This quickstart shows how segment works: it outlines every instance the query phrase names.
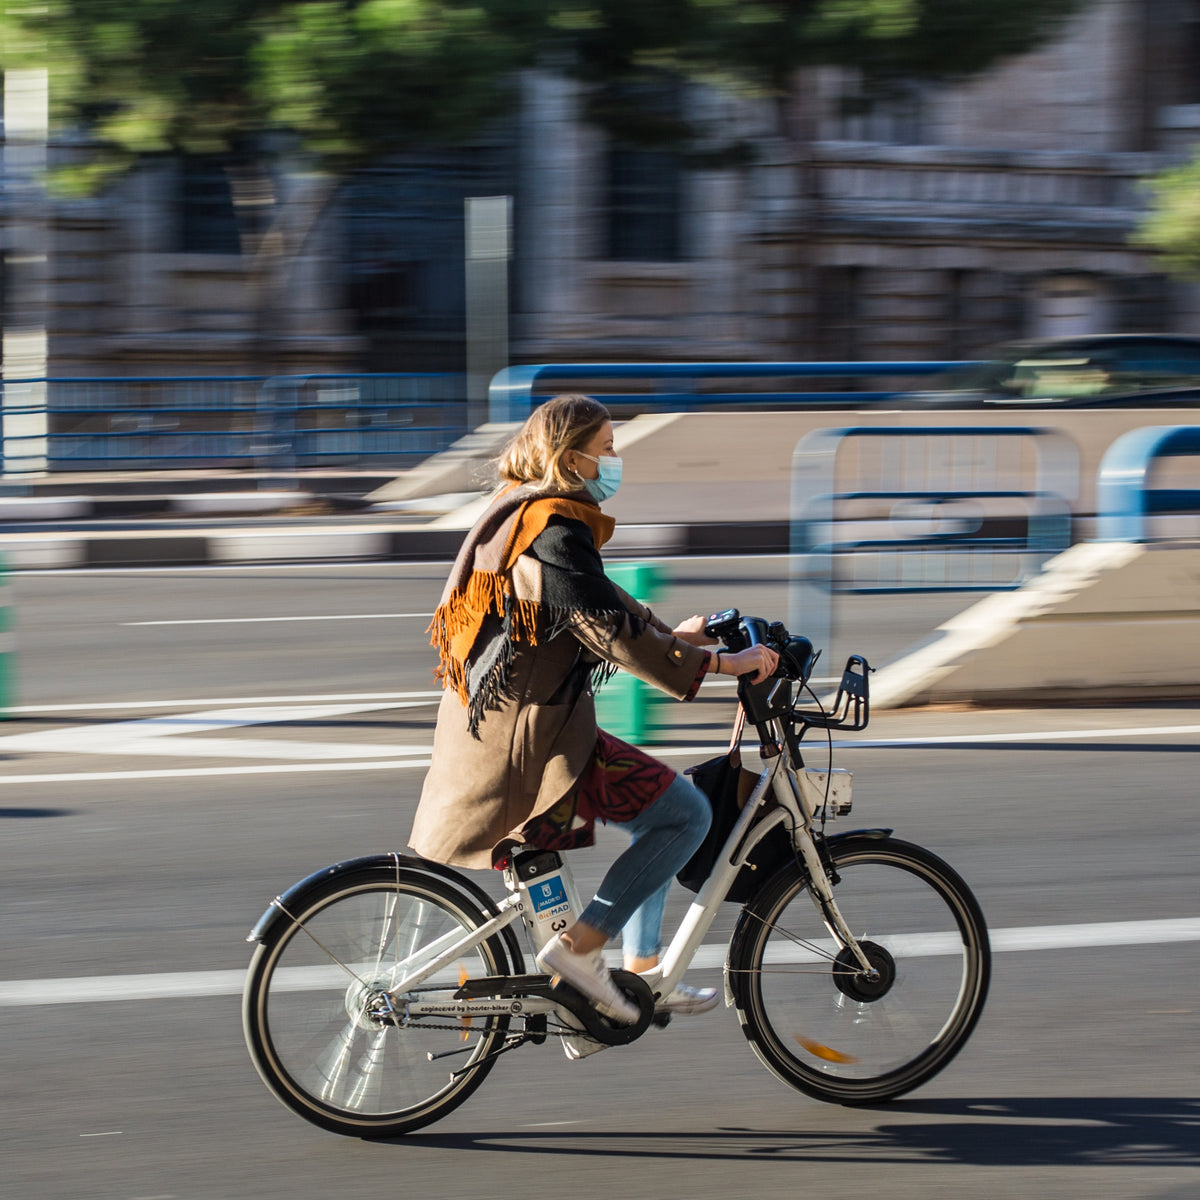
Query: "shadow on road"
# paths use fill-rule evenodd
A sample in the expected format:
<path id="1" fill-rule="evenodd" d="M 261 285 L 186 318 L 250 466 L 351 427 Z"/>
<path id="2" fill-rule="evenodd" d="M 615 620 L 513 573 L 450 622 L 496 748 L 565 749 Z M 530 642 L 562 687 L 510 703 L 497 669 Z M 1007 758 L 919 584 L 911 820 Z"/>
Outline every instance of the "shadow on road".
<path id="1" fill-rule="evenodd" d="M 985 1166 L 1200 1167 L 1200 1100 L 1139 1097 L 1073 1098 L 907 1101 L 876 1110 L 893 1117 L 873 1129 L 792 1131 L 724 1127 L 691 1133 L 640 1131 L 620 1133 L 574 1129 L 477 1134 L 415 1134 L 395 1141 L 406 1146 L 576 1157 L 615 1156 L 650 1159 L 795 1161 L 802 1162 L 927 1162 Z"/>

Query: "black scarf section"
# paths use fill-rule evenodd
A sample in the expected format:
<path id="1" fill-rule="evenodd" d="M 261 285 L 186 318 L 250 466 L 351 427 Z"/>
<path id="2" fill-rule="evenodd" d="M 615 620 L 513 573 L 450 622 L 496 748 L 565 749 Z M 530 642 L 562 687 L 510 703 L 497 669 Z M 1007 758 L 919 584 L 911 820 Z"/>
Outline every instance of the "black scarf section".
<path id="1" fill-rule="evenodd" d="M 626 607 L 611 581 L 607 577 L 590 528 L 583 522 L 554 515 L 526 552 L 540 563 L 542 589 L 539 606 L 539 639 L 551 640 L 569 626 L 573 616 L 582 615 L 603 619 L 611 640 L 627 619 L 633 637 L 640 635 L 645 623 Z M 511 612 L 507 604 L 503 615 L 489 614 L 484 621 L 468 661 L 468 725 L 473 736 L 479 739 L 479 726 L 488 710 L 495 710 L 512 697 L 507 685 L 516 651 Z M 595 663 L 577 662 L 558 694 L 565 700 L 578 694 L 589 679 L 593 689 L 614 675 L 618 667 L 602 659 Z"/>

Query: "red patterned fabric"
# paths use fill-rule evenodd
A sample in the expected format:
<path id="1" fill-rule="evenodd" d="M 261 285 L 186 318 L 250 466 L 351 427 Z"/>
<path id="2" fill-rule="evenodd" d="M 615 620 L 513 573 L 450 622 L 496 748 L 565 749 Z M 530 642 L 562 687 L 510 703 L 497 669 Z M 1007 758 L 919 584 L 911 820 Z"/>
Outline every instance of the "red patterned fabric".
<path id="1" fill-rule="evenodd" d="M 621 822 L 628 821 L 642 812 L 668 788 L 675 778 L 676 771 L 639 749 L 601 730 L 598 735 L 592 760 L 575 789 L 550 811 L 527 823 L 523 830 L 528 846 L 547 850 L 562 851 L 593 845 L 595 820 Z"/>
<path id="2" fill-rule="evenodd" d="M 555 851 L 563 851 L 593 845 L 595 820 L 625 822 L 641 813 L 669 788 L 677 772 L 640 749 L 599 729 L 591 762 L 579 779 L 576 787 L 551 810 L 527 822 L 522 829 L 527 847 Z M 707 653 L 685 700 L 693 699 L 715 658 Z M 505 856 L 494 865 L 501 869 L 509 860 Z"/>

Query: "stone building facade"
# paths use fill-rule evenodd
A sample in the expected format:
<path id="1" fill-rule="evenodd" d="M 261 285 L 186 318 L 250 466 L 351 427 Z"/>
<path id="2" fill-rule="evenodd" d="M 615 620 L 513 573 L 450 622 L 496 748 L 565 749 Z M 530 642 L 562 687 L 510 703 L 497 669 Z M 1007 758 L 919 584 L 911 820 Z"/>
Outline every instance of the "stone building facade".
<path id="1" fill-rule="evenodd" d="M 678 358 L 883 360 L 957 358 L 1009 337 L 1159 329 L 1200 332 L 1200 295 L 1158 273 L 1152 257 L 1127 240 L 1146 199 L 1139 181 L 1200 141 L 1200 5 L 1182 0 L 1096 0 L 1052 44 L 961 85 L 922 88 L 865 118 L 841 116 L 855 83 L 845 71 L 815 71 L 807 89 L 818 132 L 805 178 L 756 106 L 706 94 L 690 96 L 697 117 L 727 140 L 746 138 L 756 149 L 752 164 L 734 170 L 687 172 L 680 190 L 678 253 L 658 261 L 629 261 L 605 251 L 606 187 L 612 192 L 612 151 L 596 133 L 578 134 L 571 86 L 557 79 L 531 79 L 521 154 L 524 236 L 515 356 L 523 360 Z"/>
<path id="2" fill-rule="evenodd" d="M 228 179 L 209 164 L 163 162 L 94 200 L 52 202 L 32 217 L 48 250 L 45 286 L 28 290 L 19 265 L 31 215 L 0 211 L 6 327 L 30 319 L 29 299 L 44 307 L 49 372 L 58 375 L 208 374 L 463 369 L 462 204 L 467 195 L 513 194 L 515 231 L 511 297 L 511 358 L 517 362 L 691 359 L 915 359 L 968 357 L 994 341 L 1021 335 L 1154 329 L 1200 332 L 1200 295 L 1158 273 L 1152 257 L 1127 241 L 1145 197 L 1138 182 L 1200 140 L 1200 0 L 1093 0 L 1055 42 L 961 85 L 917 88 L 867 116 L 844 116 L 856 82 L 846 71 L 813 71 L 803 88 L 817 135 L 803 166 L 774 133 L 764 105 L 694 86 L 677 99 L 718 145 L 742 143 L 752 151 L 738 166 L 712 167 L 618 146 L 582 122 L 574 84 L 539 72 L 526 77 L 521 115 L 479 147 L 379 166 L 355 180 L 328 206 L 302 172 L 274 181 L 288 199 L 300 252 L 274 265 L 233 220 Z"/>

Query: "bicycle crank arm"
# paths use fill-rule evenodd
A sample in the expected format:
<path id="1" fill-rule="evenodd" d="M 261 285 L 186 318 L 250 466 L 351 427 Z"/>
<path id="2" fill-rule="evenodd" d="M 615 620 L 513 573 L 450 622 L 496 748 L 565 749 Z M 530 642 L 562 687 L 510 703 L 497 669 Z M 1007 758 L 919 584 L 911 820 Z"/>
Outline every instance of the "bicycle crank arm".
<path id="1" fill-rule="evenodd" d="M 462 1015 L 495 1015 L 546 1011 L 537 1001 L 541 1000 L 566 1009 L 577 1018 L 589 1035 L 608 1045 L 625 1045 L 637 1039 L 651 1023 L 654 1013 L 654 997 L 645 981 L 638 975 L 621 970 L 613 972 L 614 982 L 639 1005 L 639 1020 L 631 1025 L 610 1024 L 583 995 L 565 983 L 551 986 L 551 977 L 544 974 L 468 978 L 454 994 L 454 1000 L 463 1002 Z M 432 1012 L 432 1006 L 417 1003 L 410 1006 L 409 1013 Z M 482 997 L 497 1000 L 497 1008 L 477 1004 Z M 440 1006 L 437 1015 L 449 1015 L 447 1006 Z M 521 1003 L 531 999 L 535 1004 L 527 1006 Z M 504 1005 L 498 1002 L 508 999 L 510 1004 Z"/>

